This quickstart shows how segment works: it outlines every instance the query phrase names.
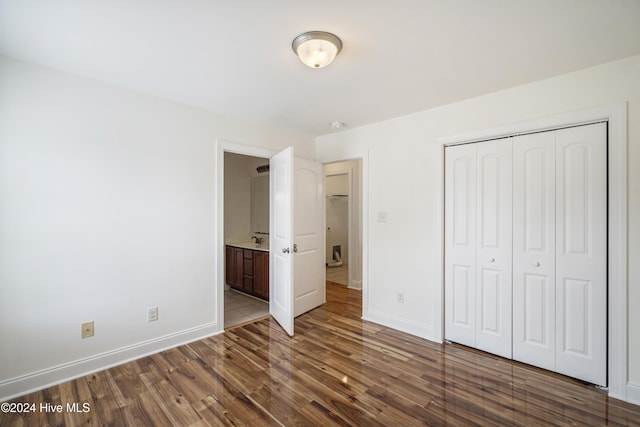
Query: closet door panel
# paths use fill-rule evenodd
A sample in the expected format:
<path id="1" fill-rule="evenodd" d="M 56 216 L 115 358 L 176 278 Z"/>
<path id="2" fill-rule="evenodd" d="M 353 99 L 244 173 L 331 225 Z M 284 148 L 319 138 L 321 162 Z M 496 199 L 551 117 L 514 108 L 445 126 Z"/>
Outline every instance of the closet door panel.
<path id="1" fill-rule="evenodd" d="M 514 138 L 513 149 L 513 359 L 551 370 L 555 369 L 555 239 L 555 132 L 547 132 L 518 137 Z"/>
<path id="2" fill-rule="evenodd" d="M 557 131 L 556 158 L 556 203 L 557 233 L 556 248 L 557 256 L 556 279 L 557 286 L 556 299 L 557 310 L 556 315 L 557 330 L 556 345 L 556 370 L 561 373 L 606 387 L 607 314 L 606 310 L 607 292 L 606 249 L 607 245 L 606 200 L 606 124 L 595 124 Z"/>
<path id="3" fill-rule="evenodd" d="M 511 325 L 512 277 L 512 158 L 511 142 L 508 138 L 477 143 L 477 211 L 476 218 L 477 222 L 476 281 L 477 285 L 476 306 L 476 348 L 511 359 L 511 343 L 512 329 Z"/>
<path id="4" fill-rule="evenodd" d="M 475 144 L 447 147 L 445 151 L 445 308 L 445 339 L 475 347 L 476 314 L 475 309 L 476 294 L 475 289 L 476 253 L 476 148 Z"/>

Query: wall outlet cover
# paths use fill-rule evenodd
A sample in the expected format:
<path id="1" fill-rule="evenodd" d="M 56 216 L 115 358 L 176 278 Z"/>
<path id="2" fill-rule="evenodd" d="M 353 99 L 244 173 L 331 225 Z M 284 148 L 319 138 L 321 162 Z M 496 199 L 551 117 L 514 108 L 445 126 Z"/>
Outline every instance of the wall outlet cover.
<path id="1" fill-rule="evenodd" d="M 94 336 L 94 323 L 95 322 L 92 321 L 81 324 L 81 338 L 83 339 Z"/>

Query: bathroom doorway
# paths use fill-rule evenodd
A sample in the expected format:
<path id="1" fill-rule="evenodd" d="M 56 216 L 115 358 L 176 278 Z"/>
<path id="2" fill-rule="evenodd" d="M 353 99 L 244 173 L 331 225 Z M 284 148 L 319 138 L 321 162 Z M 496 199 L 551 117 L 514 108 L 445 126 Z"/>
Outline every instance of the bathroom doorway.
<path id="1" fill-rule="evenodd" d="M 224 329 L 269 315 L 269 159 L 230 152 L 224 152 L 224 232 L 225 254 L 224 315 Z"/>

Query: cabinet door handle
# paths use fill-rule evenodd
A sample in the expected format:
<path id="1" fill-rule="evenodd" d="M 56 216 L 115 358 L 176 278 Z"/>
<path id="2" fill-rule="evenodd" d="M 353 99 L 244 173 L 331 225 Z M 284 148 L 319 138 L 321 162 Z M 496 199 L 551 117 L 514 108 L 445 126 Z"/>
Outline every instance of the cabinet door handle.
<path id="1" fill-rule="evenodd" d="M 288 253 L 290 252 L 290 248 L 288 246 L 287 248 L 283 248 L 282 251 L 284 253 Z"/>

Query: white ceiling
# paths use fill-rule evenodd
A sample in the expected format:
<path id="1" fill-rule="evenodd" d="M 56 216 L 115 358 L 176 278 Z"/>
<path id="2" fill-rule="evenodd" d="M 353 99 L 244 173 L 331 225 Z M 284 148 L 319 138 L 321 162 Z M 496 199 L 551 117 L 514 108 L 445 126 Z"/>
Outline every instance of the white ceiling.
<path id="1" fill-rule="evenodd" d="M 215 111 L 224 115 L 318 135 L 330 132 L 329 123 L 338 119 L 352 127 L 403 115 L 640 53 L 640 0 L 316 0 L 22 0 L 0 0 L 0 54 Z M 333 64 L 319 71 L 305 67 L 293 54 L 290 43 L 297 34 L 310 30 L 331 31 L 341 38 L 345 47 Z"/>

